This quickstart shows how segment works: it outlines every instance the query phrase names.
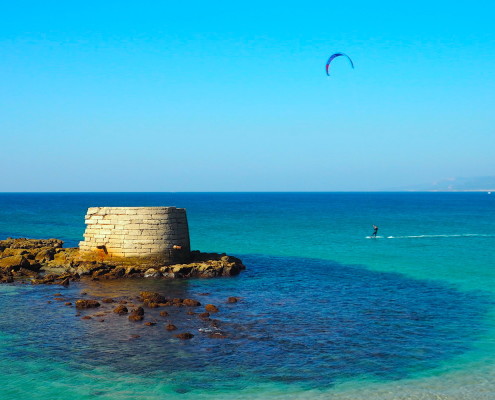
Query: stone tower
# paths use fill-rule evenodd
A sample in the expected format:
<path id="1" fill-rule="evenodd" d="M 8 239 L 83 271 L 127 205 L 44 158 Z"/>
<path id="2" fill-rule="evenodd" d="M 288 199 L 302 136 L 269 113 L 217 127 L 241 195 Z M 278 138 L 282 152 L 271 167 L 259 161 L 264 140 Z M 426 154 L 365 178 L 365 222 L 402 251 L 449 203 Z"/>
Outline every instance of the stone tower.
<path id="1" fill-rule="evenodd" d="M 80 255 L 96 255 L 108 258 L 118 258 L 152 260 L 170 264 L 187 261 L 190 254 L 190 243 L 188 225 L 185 209 L 173 207 L 92 207 L 88 209 L 85 219 L 86 227 L 84 235 L 85 240 L 79 243 Z"/>

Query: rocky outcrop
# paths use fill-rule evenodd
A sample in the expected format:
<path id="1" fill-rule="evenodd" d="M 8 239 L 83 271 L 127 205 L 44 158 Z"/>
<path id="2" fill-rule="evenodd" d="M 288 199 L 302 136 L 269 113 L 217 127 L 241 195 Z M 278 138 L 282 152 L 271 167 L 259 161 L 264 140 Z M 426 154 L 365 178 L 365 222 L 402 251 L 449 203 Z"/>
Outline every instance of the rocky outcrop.
<path id="1" fill-rule="evenodd" d="M 70 282 L 84 277 L 94 280 L 128 278 L 144 277 L 152 279 L 175 279 L 225 277 L 239 274 L 245 267 L 240 259 L 225 254 L 211 253 L 203 253 L 196 251 L 190 252 L 190 262 L 186 264 L 165 265 L 154 259 L 103 259 L 96 256 L 80 252 L 78 248 L 63 248 L 63 241 L 56 239 L 17 239 L 10 238 L 0 241 L 0 283 L 8 283 L 18 278 L 31 279 L 33 284 L 60 284 L 67 286 Z M 164 299 L 145 300 L 148 305 L 162 303 Z"/>

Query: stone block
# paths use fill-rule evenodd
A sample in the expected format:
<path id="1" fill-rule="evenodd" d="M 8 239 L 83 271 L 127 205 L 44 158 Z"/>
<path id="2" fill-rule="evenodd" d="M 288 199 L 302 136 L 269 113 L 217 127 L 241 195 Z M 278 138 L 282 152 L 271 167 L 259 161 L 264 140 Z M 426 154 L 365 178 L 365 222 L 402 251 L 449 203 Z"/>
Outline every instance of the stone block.
<path id="1" fill-rule="evenodd" d="M 141 235 L 141 231 L 138 229 L 127 229 L 129 230 L 125 230 L 124 233 L 127 236 L 134 236 L 139 237 Z"/>
<path id="2" fill-rule="evenodd" d="M 131 223 L 126 225 L 126 229 L 131 230 L 135 230 L 140 229 L 140 225 L 141 224 L 133 222 L 135 223 Z"/>

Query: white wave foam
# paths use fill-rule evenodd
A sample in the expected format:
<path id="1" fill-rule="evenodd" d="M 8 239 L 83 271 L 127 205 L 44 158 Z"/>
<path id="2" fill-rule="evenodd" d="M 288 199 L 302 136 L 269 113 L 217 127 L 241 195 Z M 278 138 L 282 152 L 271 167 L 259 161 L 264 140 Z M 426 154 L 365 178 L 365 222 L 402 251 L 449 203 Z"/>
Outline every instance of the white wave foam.
<path id="1" fill-rule="evenodd" d="M 385 236 L 375 236 L 377 237 L 370 236 L 366 236 L 365 239 L 412 239 L 435 238 L 477 238 L 475 237 L 482 238 L 494 238 L 495 234 L 479 234 L 467 233 L 465 234 L 431 234 L 415 235 Z"/>
<path id="2" fill-rule="evenodd" d="M 468 237 L 495 237 L 495 235 L 491 234 L 474 234 L 470 233 L 468 234 L 439 234 L 431 235 L 427 234 L 421 235 L 415 235 L 393 236 L 387 236 L 387 239 L 398 239 L 419 238 L 447 238 Z"/>

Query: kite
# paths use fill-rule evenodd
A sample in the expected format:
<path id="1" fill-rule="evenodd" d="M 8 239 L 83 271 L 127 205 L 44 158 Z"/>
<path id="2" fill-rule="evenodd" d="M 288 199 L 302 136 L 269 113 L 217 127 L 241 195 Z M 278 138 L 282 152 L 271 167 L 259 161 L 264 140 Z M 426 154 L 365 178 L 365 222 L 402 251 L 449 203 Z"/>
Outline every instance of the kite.
<path id="1" fill-rule="evenodd" d="M 343 53 L 335 53 L 331 55 L 326 64 L 326 72 L 328 77 L 330 75 L 329 72 L 330 63 L 336 58 L 342 56 L 346 57 L 349 61 L 351 65 L 351 66 L 354 70 L 354 65 L 350 57 Z"/>

